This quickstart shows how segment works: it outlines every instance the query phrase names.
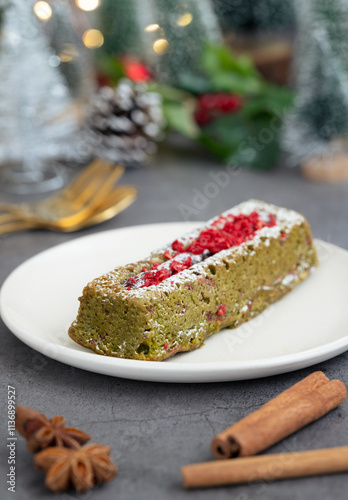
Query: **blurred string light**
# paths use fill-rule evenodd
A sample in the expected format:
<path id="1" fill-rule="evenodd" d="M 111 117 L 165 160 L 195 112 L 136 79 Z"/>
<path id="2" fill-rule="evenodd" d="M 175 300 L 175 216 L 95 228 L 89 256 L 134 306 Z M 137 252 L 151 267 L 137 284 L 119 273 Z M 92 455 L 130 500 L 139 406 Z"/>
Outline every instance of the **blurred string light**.
<path id="1" fill-rule="evenodd" d="M 178 26 L 184 27 L 188 25 L 192 22 L 193 18 L 193 16 L 190 12 L 186 12 L 179 17 L 176 22 Z"/>
<path id="2" fill-rule="evenodd" d="M 145 27 L 145 31 L 148 32 L 153 32 L 161 28 L 160 27 L 158 24 L 149 24 L 149 25 Z"/>
<path id="3" fill-rule="evenodd" d="M 76 5 L 82 10 L 87 11 L 92 11 L 98 8 L 100 4 L 100 0 L 75 0 Z"/>
<path id="4" fill-rule="evenodd" d="M 165 54 L 168 50 L 169 46 L 169 42 L 165 39 L 163 38 L 159 38 L 161 39 L 157 39 L 153 44 L 153 49 L 156 54 L 160 55 Z"/>
<path id="5" fill-rule="evenodd" d="M 82 39 L 85 46 L 90 49 L 96 49 L 102 46 L 104 42 L 104 38 L 100 30 L 94 29 L 87 29 L 83 34 Z"/>
<path id="6" fill-rule="evenodd" d="M 39 1 L 34 4 L 33 9 L 37 17 L 42 21 L 46 21 L 50 19 L 52 15 L 52 11 L 51 7 L 47 2 L 43 1 Z"/>

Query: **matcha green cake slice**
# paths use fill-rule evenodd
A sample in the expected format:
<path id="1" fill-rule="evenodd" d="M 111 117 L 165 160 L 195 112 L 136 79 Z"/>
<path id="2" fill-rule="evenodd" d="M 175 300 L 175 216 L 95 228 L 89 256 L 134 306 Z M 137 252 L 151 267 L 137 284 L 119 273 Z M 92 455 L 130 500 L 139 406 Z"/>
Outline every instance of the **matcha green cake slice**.
<path id="1" fill-rule="evenodd" d="M 225 327 L 236 327 L 263 311 L 267 306 L 281 298 L 309 275 L 317 265 L 317 258 L 309 225 L 303 216 L 296 212 L 255 200 L 250 200 L 234 207 L 208 222 L 203 226 L 154 252 L 143 260 L 120 267 L 91 281 L 83 290 L 78 315 L 69 330 L 70 337 L 79 344 L 93 350 L 99 354 L 141 360 L 163 360 L 179 352 L 192 350 L 200 347 L 207 337 Z"/>

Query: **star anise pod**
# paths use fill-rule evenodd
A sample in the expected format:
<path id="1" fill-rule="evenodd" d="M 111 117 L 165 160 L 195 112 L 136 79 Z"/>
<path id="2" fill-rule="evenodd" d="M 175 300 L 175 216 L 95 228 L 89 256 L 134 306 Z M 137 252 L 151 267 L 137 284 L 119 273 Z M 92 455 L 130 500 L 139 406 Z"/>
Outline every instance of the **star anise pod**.
<path id="1" fill-rule="evenodd" d="M 27 439 L 27 447 L 29 451 L 33 453 L 51 446 L 55 446 L 71 448 L 80 448 L 80 445 L 84 444 L 92 437 L 75 427 L 65 427 L 65 419 L 61 416 L 55 416 L 49 421 L 46 416 L 30 408 L 28 408 L 17 404 L 16 415 L 16 428 L 20 434 Z"/>
<path id="2" fill-rule="evenodd" d="M 61 492 L 67 490 L 72 486 L 79 492 L 84 492 L 91 488 L 97 483 L 102 483 L 107 482 L 114 478 L 118 472 L 116 466 L 111 460 L 111 452 L 109 446 L 96 444 L 90 444 L 76 449 L 72 449 L 56 447 L 52 447 L 37 453 L 34 457 L 34 463 L 37 468 L 47 473 L 45 481 L 46 487 L 55 492 Z"/>

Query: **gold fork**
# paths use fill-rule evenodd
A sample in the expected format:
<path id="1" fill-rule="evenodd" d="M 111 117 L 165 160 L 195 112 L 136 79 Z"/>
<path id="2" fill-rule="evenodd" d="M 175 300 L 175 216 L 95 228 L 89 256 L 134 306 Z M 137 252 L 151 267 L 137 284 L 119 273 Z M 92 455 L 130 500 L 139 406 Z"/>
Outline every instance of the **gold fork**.
<path id="1" fill-rule="evenodd" d="M 124 168 L 120 166 L 115 167 L 112 163 L 96 160 L 86 169 L 64 188 L 56 194 L 38 202 L 15 205 L 0 203 L 0 210 L 8 212 L 0 217 L 0 223 L 10 223 L 14 218 L 40 225 L 44 225 L 48 224 L 59 229 L 66 226 L 68 227 L 78 223 L 90 215 L 98 205 L 100 205 L 104 199 L 113 188 L 114 184 L 124 172 Z"/>
<path id="2" fill-rule="evenodd" d="M 48 222 L 44 223 L 39 223 L 32 220 L 24 220 L 13 215 L 11 221 L 0 223 L 0 234 L 21 231 L 27 229 L 33 229 L 37 228 L 55 230 L 53 231 L 71 232 L 97 224 L 110 219 L 129 206 L 136 199 L 137 193 L 137 189 L 132 186 L 122 186 L 113 189 L 95 209 L 93 213 L 79 222 L 75 223 L 72 221 L 70 226 L 66 224 L 60 227 L 55 224 L 53 225 Z"/>

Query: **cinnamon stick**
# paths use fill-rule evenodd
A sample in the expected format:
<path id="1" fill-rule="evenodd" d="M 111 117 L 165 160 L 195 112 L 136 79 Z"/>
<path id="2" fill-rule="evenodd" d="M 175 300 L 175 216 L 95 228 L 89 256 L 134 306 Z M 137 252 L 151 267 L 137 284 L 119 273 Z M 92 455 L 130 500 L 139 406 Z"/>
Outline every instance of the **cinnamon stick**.
<path id="1" fill-rule="evenodd" d="M 343 383 L 338 380 L 330 382 L 322 372 L 315 372 L 286 390 L 254 412 L 213 438 L 211 446 L 212 452 L 215 458 L 220 459 L 252 455 L 258 453 L 329 412 L 343 402 L 346 398 L 346 388 Z"/>
<path id="2" fill-rule="evenodd" d="M 238 458 L 233 460 L 215 461 L 188 465 L 181 468 L 184 488 L 201 488 L 264 481 L 271 481 L 290 478 L 329 474 L 348 471 L 348 446 L 292 453 L 273 454 L 251 457 Z"/>

